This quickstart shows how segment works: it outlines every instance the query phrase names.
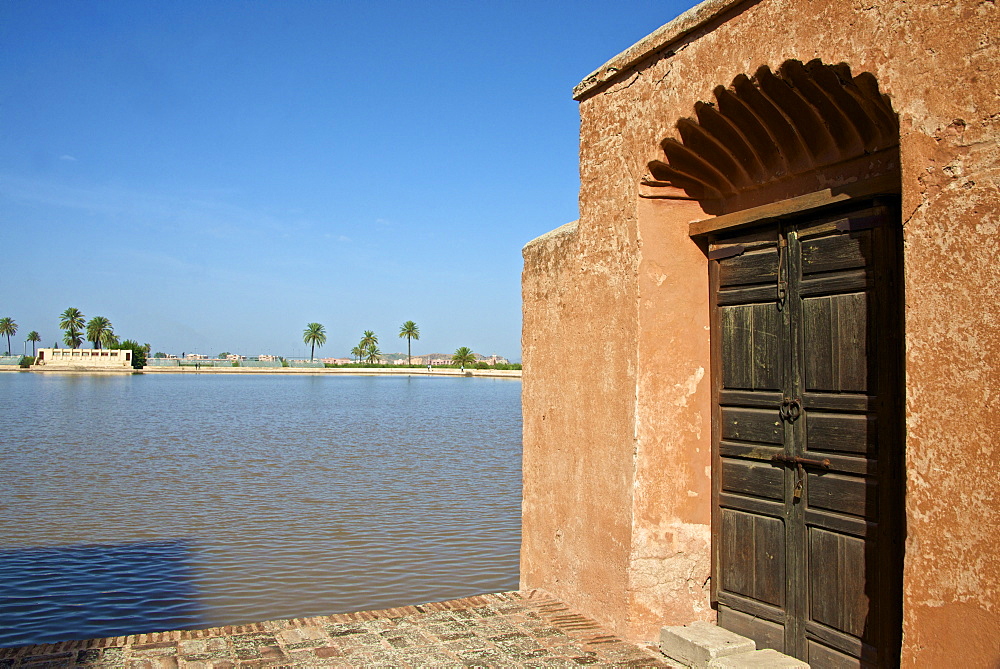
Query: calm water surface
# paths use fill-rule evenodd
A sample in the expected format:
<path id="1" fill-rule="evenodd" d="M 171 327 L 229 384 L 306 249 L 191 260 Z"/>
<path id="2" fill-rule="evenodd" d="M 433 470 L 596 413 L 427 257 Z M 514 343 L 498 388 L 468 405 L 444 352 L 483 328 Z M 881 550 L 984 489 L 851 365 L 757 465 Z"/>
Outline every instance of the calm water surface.
<path id="1" fill-rule="evenodd" d="M 521 429 L 520 380 L 471 378 L 181 375 L 101 376 L 0 373 L 0 646 L 248 622 L 418 603 L 517 588 L 520 533 Z"/>

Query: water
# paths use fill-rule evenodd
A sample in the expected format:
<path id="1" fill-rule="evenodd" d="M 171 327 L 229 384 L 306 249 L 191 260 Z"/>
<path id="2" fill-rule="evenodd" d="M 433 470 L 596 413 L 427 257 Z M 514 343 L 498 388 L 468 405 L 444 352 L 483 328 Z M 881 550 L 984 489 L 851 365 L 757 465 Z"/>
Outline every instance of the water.
<path id="1" fill-rule="evenodd" d="M 520 537 L 521 429 L 520 380 L 410 377 L 177 375 L 109 376 L 0 373 L 0 646 L 241 623 L 403 605 L 517 588 Z"/>

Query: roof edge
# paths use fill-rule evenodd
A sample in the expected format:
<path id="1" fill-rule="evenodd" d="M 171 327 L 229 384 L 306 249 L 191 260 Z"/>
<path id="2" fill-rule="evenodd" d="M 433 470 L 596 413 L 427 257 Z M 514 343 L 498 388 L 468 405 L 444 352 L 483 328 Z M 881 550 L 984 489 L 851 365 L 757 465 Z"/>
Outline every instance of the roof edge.
<path id="1" fill-rule="evenodd" d="M 524 245 L 522 249 L 522 256 L 526 257 L 528 253 L 536 248 L 549 242 L 557 240 L 561 238 L 573 236 L 577 233 L 579 221 L 577 220 L 565 224 L 541 235 Z"/>
<path id="2" fill-rule="evenodd" d="M 581 81 L 573 90 L 573 98 L 580 101 L 598 90 L 622 73 L 632 68 L 639 62 L 656 52 L 662 50 L 738 5 L 743 4 L 747 0 L 705 0 L 680 15 L 608 61 Z"/>

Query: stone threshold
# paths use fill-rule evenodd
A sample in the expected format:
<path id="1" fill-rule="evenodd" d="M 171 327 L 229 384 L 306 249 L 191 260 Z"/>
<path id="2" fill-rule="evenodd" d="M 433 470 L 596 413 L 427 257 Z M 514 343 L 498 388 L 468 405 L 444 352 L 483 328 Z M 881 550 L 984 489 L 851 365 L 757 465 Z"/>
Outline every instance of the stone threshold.
<path id="1" fill-rule="evenodd" d="M 754 641 L 708 622 L 698 621 L 685 626 L 666 627 L 661 630 L 660 649 L 664 655 L 686 667 L 709 667 L 719 669 L 808 669 L 810 664 L 771 649 L 757 649 Z"/>
<path id="2" fill-rule="evenodd" d="M 579 665 L 677 667 L 655 649 L 625 642 L 545 592 L 534 590 L 495 593 L 421 605 L 194 630 L 169 631 L 0 649 L 0 669 L 36 667 L 112 667 L 232 669 L 238 667 L 346 667 L 575 666 Z"/>

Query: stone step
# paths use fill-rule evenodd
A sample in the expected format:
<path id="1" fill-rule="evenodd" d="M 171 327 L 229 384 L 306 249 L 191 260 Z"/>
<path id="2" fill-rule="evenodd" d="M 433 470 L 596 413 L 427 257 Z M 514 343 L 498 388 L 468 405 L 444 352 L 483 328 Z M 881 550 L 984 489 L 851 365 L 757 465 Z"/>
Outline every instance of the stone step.
<path id="1" fill-rule="evenodd" d="M 697 621 L 685 626 L 664 627 L 661 631 L 660 651 L 669 658 L 690 667 L 724 667 L 728 669 L 755 669 L 759 668 L 792 669 L 809 668 L 806 663 L 771 649 L 757 650 L 754 641 L 708 622 Z"/>
<path id="2" fill-rule="evenodd" d="M 771 649 L 763 649 L 750 652 L 731 655 L 713 660 L 708 666 L 713 668 L 738 669 L 809 669 L 809 664 L 805 662 Z"/>

